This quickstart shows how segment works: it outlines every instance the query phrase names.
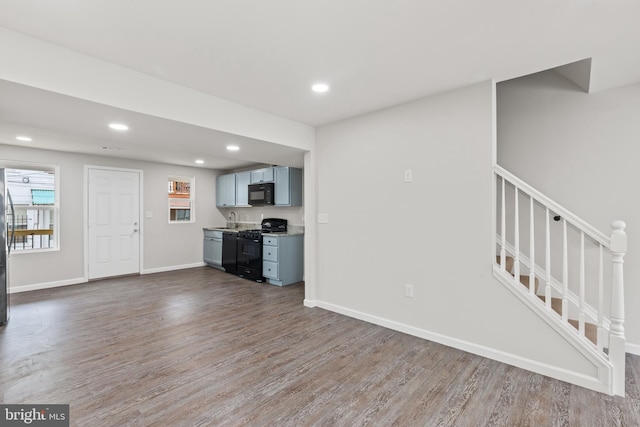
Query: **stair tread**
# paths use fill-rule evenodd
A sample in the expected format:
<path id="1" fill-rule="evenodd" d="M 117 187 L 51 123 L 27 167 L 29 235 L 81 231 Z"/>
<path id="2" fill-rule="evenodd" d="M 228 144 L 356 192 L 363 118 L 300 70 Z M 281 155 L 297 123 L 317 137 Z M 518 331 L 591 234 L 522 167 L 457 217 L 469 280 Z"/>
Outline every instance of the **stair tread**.
<path id="1" fill-rule="evenodd" d="M 529 276 L 525 275 L 521 275 L 520 277 L 520 281 L 528 290 L 529 288 Z M 539 285 L 539 281 L 538 278 L 535 278 L 535 287 L 534 292 L 537 293 Z"/>
<path id="2" fill-rule="evenodd" d="M 562 299 L 552 297 L 551 300 L 551 308 L 559 314 L 561 315 L 562 313 Z M 545 296 L 539 296 L 539 297 L 543 302 L 547 302 Z"/>
<path id="3" fill-rule="evenodd" d="M 597 344 L 597 325 L 585 321 L 585 335 L 589 340 L 595 344 Z M 562 315 L 562 299 L 553 297 L 551 299 L 551 308 L 560 315 Z M 577 329 L 579 329 L 579 321 L 572 319 L 568 319 L 568 322 Z M 545 296 L 538 296 L 544 303 L 546 300 Z"/>
<path id="4" fill-rule="evenodd" d="M 585 322 L 585 335 L 589 340 L 595 344 L 597 344 L 597 325 L 587 322 Z M 579 324 L 578 320 L 570 319 L 569 318 L 569 323 L 577 329 L 579 329 Z"/>
<path id="5" fill-rule="evenodd" d="M 585 337 L 595 344 L 597 345 L 597 325 L 585 321 Z M 551 299 L 551 308 L 560 315 L 562 315 L 562 299 L 553 297 Z M 514 264 L 514 258 L 506 255 L 505 260 L 505 270 L 511 274 Z M 520 283 L 524 285 L 529 290 L 529 275 L 520 275 Z M 569 319 L 568 322 L 577 329 L 579 329 L 579 320 Z M 537 293 L 539 285 L 539 279 L 535 278 L 535 292 Z M 498 255 L 496 258 L 497 265 L 501 265 L 501 257 Z M 543 302 L 547 301 L 544 295 L 537 295 Z"/>
<path id="6" fill-rule="evenodd" d="M 505 269 L 507 272 L 511 272 L 513 268 L 514 262 L 514 258 L 506 255 L 505 260 Z M 498 256 L 496 256 L 496 261 L 499 266 L 501 263 L 501 258 L 498 254 Z"/>

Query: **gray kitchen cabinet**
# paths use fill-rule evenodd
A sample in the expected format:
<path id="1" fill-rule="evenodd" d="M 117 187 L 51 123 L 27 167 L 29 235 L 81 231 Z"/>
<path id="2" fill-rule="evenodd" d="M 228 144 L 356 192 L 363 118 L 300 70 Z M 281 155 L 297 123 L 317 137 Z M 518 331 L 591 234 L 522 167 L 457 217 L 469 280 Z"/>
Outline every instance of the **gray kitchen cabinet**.
<path id="1" fill-rule="evenodd" d="M 204 262 L 208 265 L 222 270 L 222 254 L 223 232 L 220 230 L 204 230 L 203 257 Z"/>
<path id="2" fill-rule="evenodd" d="M 248 199 L 248 186 L 250 183 L 251 173 L 249 170 L 248 171 L 236 173 L 235 183 L 236 187 L 236 198 L 235 202 L 236 206 L 249 206 Z"/>
<path id="3" fill-rule="evenodd" d="M 274 167 L 275 175 L 275 206 L 302 206 L 303 199 L 302 194 L 302 188 L 303 184 L 302 179 L 302 170 L 297 168 L 287 167 Z"/>
<path id="4" fill-rule="evenodd" d="M 274 168 L 270 167 L 268 168 L 264 168 L 251 171 L 251 184 L 266 182 L 274 182 Z"/>
<path id="5" fill-rule="evenodd" d="M 228 174 L 224 175 L 221 175 L 216 178 L 216 207 L 232 207 L 236 206 L 236 174 Z"/>
<path id="6" fill-rule="evenodd" d="M 263 276 L 267 279 L 268 283 L 280 286 L 283 286 L 298 282 L 303 280 L 303 234 L 295 235 L 269 235 L 263 237 Z"/>
<path id="7" fill-rule="evenodd" d="M 303 180 L 303 170 L 296 168 L 279 166 L 229 174 L 221 175 L 216 178 L 216 207 L 248 207 L 248 185 L 263 182 L 274 182 L 275 206 L 302 206 L 303 200 L 302 194 Z"/>

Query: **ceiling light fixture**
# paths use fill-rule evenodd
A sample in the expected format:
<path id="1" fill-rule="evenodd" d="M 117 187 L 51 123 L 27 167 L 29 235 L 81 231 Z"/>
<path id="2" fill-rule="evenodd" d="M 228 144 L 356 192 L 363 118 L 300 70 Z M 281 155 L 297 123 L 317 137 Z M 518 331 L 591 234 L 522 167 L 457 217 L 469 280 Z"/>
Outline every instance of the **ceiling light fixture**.
<path id="1" fill-rule="evenodd" d="M 127 125 L 119 123 L 110 123 L 109 126 L 111 129 L 119 131 L 126 131 L 130 128 Z"/>
<path id="2" fill-rule="evenodd" d="M 33 139 L 27 136 L 16 136 L 16 140 L 27 142 L 31 142 L 32 140 Z"/>
<path id="3" fill-rule="evenodd" d="M 315 83 L 317 84 L 313 84 L 311 88 L 314 92 L 319 93 L 324 93 L 328 91 L 329 89 L 329 85 L 325 83 Z"/>
<path id="4" fill-rule="evenodd" d="M 200 159 L 196 159 L 195 162 L 197 164 L 204 164 L 204 160 Z"/>
<path id="5" fill-rule="evenodd" d="M 236 145 L 229 145 L 225 148 L 229 151 L 239 151 L 240 147 Z"/>

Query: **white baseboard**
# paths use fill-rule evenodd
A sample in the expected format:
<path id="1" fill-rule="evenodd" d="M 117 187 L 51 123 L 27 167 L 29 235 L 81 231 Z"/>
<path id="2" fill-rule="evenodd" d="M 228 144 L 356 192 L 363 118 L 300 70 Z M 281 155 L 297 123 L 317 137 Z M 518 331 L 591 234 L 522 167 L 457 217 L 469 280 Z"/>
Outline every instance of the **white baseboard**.
<path id="1" fill-rule="evenodd" d="M 156 273 L 167 272 L 177 270 L 192 268 L 204 266 L 207 265 L 203 262 L 199 262 L 197 263 L 187 264 L 170 266 L 147 269 L 144 269 L 140 274 L 151 274 Z"/>
<path id="2" fill-rule="evenodd" d="M 85 278 L 75 278 L 58 281 L 39 283 L 35 284 L 16 286 L 11 286 L 9 289 L 9 293 L 11 294 L 44 289 L 53 288 L 71 285 L 86 283 L 89 281 Z M 206 265 L 204 262 L 173 266 L 163 267 L 151 269 L 146 269 L 140 274 L 148 274 L 178 270 L 199 267 Z"/>
<path id="3" fill-rule="evenodd" d="M 640 345 L 627 342 L 626 345 L 625 349 L 627 353 L 633 354 L 636 355 L 640 355 Z"/>
<path id="4" fill-rule="evenodd" d="M 18 286 L 11 286 L 9 289 L 9 293 L 11 294 L 30 291 L 37 290 L 59 287 L 78 284 L 86 283 L 89 281 L 85 278 L 73 278 L 75 279 L 70 279 L 58 281 L 26 285 Z"/>
<path id="5" fill-rule="evenodd" d="M 303 303 L 305 307 L 313 308 L 317 306 L 317 302 L 314 300 L 304 299 L 304 301 Z"/>
<path id="6" fill-rule="evenodd" d="M 498 350 L 426 330 L 340 306 L 322 301 L 314 301 L 318 307 L 394 330 L 441 344 L 494 360 L 527 370 L 603 393 L 610 394 L 609 385 L 604 383 L 597 378 L 550 365 Z"/>

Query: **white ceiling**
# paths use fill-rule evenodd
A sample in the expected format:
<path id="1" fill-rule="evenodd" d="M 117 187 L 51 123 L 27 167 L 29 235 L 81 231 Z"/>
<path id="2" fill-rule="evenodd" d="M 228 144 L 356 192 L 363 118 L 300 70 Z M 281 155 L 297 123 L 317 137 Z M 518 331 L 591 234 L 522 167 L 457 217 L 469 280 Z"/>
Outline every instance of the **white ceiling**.
<path id="1" fill-rule="evenodd" d="M 204 160 L 204 167 L 215 169 L 235 169 L 254 163 L 280 164 L 300 167 L 303 163 L 303 151 L 236 135 L 120 109 L 43 90 L 0 80 L 0 140 L 10 144 L 30 147 L 136 159 L 193 166 L 196 159 Z M 111 122 L 126 123 L 131 129 L 126 132 L 113 131 L 106 126 Z M 225 146 L 235 144 L 243 146 L 241 156 L 227 151 Z M 27 133 L 33 142 L 23 143 L 15 140 L 15 136 Z"/>
<path id="2" fill-rule="evenodd" d="M 0 26 L 68 48 L 69 49 L 259 110 L 314 126 L 318 126 L 490 78 L 502 81 L 591 57 L 599 89 L 640 81 L 640 2 L 633 0 L 540 0 L 533 2 L 506 0 L 456 0 L 452 1 L 414 0 L 326 0 L 317 3 L 294 0 L 251 1 L 189 0 L 178 2 L 151 0 L 85 0 L 45 1 L 0 0 Z M 233 168 L 245 162 L 301 163 L 301 152 L 254 141 L 253 149 L 243 152 L 240 159 L 231 157 L 220 148 L 231 135 L 102 106 L 5 82 L 0 88 L 1 138 L 15 131 L 12 125 L 33 127 L 56 144 L 70 144 L 79 149 L 90 141 L 92 151 L 104 151 L 95 146 L 129 146 L 129 157 L 146 156 L 151 160 L 166 161 L 186 152 L 194 157 L 205 144 L 208 167 Z M 116 137 L 103 133 L 104 118 L 120 114 L 135 125 L 130 135 Z M 322 95 L 313 94 L 308 87 L 318 80 L 331 84 L 331 91 Z M 42 108 L 18 99 L 24 96 L 45 101 L 47 106 L 65 104 L 65 109 Z M 181 137 L 188 144 L 175 152 L 175 141 Z M 193 160 L 181 159 L 173 161 L 186 163 Z"/>

